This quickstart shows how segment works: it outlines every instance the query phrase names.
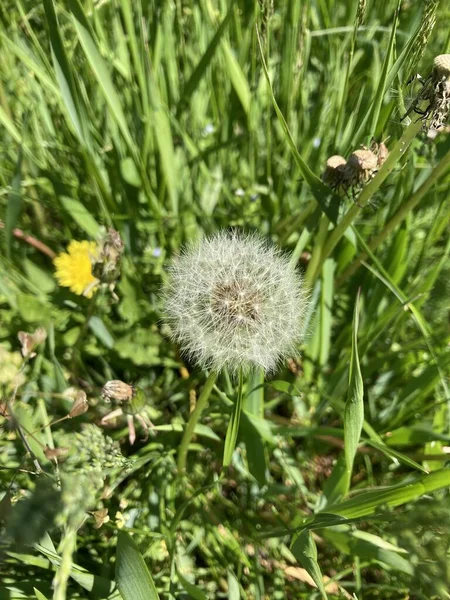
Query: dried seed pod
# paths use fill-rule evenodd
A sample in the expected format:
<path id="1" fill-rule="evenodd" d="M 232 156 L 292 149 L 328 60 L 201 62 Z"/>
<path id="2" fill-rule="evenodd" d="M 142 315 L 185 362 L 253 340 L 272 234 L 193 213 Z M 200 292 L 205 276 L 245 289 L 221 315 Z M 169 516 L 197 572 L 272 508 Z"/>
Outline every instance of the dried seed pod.
<path id="1" fill-rule="evenodd" d="M 377 152 L 374 153 L 377 155 L 377 163 L 379 167 L 384 164 L 384 163 L 389 155 L 389 151 L 387 147 L 384 143 L 385 142 L 382 142 L 378 145 Z"/>
<path id="2" fill-rule="evenodd" d="M 18 331 L 18 338 L 21 344 L 21 351 L 23 358 L 33 358 L 37 355 L 34 351 L 35 346 L 41 344 L 47 339 L 47 333 L 44 327 L 38 327 L 33 334 L 22 331 Z"/>
<path id="3" fill-rule="evenodd" d="M 78 391 L 73 403 L 72 407 L 69 413 L 69 418 L 73 418 L 80 415 L 85 413 L 89 409 L 89 405 L 88 405 L 86 393 L 83 390 Z"/>
<path id="4" fill-rule="evenodd" d="M 327 185 L 333 189 L 339 188 L 342 185 L 344 178 L 346 163 L 345 158 L 339 155 L 334 155 L 327 159 L 326 167 L 321 177 L 323 182 Z"/>
<path id="5" fill-rule="evenodd" d="M 51 448 L 47 445 L 45 449 L 44 448 L 44 453 L 47 459 L 51 460 L 55 460 L 65 458 L 69 453 L 69 448 L 63 447 L 55 448 Z"/>
<path id="6" fill-rule="evenodd" d="M 358 186 L 362 186 L 368 182 L 376 173 L 378 166 L 378 158 L 373 151 L 366 149 L 360 149 L 351 154 L 348 160 L 346 170 L 346 176 L 344 182 L 347 187 Z"/>

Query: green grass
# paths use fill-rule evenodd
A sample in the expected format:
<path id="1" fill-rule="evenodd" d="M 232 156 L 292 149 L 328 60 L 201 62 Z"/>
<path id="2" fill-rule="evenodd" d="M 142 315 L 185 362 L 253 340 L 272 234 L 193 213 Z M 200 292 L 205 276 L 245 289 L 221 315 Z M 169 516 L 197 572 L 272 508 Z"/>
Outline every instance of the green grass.
<path id="1" fill-rule="evenodd" d="M 450 139 L 446 131 L 430 141 L 413 113 L 411 124 L 399 121 L 418 88 L 406 83 L 412 73 L 430 74 L 434 56 L 450 51 L 447 4 L 428 0 L 424 20 L 416 2 L 369 1 L 363 16 L 356 1 L 255 2 L 231 1 L 72 0 L 0 1 L 0 204 L 0 395 L 9 416 L 0 417 L 0 597 L 4 599 L 241 599 L 327 598 L 448 599 L 450 531 L 450 412 L 449 371 Z M 262 233 L 290 253 L 310 286 L 312 301 L 306 339 L 297 359 L 266 380 L 257 372 L 245 382 L 236 451 L 226 446 L 230 467 L 221 469 L 226 434 L 238 388 L 224 373 L 216 381 L 187 453 L 186 475 L 177 470 L 177 454 L 190 412 L 208 377 L 182 360 L 162 321 L 161 291 L 170 258 L 189 240 L 232 226 Z M 113 295 L 105 286 L 89 300 L 57 285 L 51 258 L 74 240 L 95 240 L 111 226 L 120 233 L 126 247 Z M 331 191 L 319 178 L 329 155 L 348 155 L 373 138 L 386 141 L 391 156 L 358 197 L 358 204 Z M 102 426 L 99 421 L 117 406 L 102 399 L 101 386 L 115 378 L 143 389 L 145 407 L 123 404 L 124 414 Z M 48 336 L 33 359 L 22 361 L 17 333 L 45 326 Z M 83 415 L 53 423 L 71 411 L 70 390 L 84 390 L 90 407 Z M 135 410 L 156 425 L 146 438 Z M 137 438 L 130 446 L 127 417 L 133 417 Z M 53 448 L 68 448 L 68 457 L 53 459 Z"/>

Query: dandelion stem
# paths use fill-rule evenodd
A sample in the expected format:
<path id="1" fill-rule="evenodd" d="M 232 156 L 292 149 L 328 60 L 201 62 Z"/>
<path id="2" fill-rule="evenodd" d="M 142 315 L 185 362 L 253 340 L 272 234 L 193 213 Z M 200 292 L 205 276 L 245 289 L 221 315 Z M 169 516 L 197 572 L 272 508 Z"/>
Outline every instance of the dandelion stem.
<path id="1" fill-rule="evenodd" d="M 234 405 L 230 421 L 228 427 L 225 442 L 223 464 L 224 468 L 230 464 L 233 452 L 236 446 L 243 403 L 243 371 L 241 367 L 239 370 L 239 379 L 237 399 Z"/>
<path id="2" fill-rule="evenodd" d="M 195 428 L 206 405 L 218 375 L 217 372 L 212 371 L 208 377 L 196 404 L 195 408 L 191 414 L 185 430 L 183 436 L 179 449 L 178 456 L 178 469 L 180 473 L 184 473 L 186 466 L 187 456 L 189 445 L 193 437 Z"/>

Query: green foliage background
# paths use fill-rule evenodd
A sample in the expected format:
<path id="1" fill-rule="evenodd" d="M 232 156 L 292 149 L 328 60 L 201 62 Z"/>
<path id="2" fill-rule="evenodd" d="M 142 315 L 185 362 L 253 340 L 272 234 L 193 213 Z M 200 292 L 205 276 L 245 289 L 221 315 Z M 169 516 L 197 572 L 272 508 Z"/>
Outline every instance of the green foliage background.
<path id="1" fill-rule="evenodd" d="M 46 343 L 23 369 L 13 413 L 45 473 L 37 474 L 11 419 L 3 418 L 0 460 L 2 540 L 0 598 L 15 598 L 255 598 L 436 598 L 449 598 L 449 363 L 450 140 L 447 131 L 430 140 L 413 113 L 411 124 L 400 120 L 418 87 L 406 82 L 416 71 L 427 77 L 435 55 L 450 52 L 449 9 L 445 2 L 304 0 L 245 2 L 120 0 L 39 2 L 3 0 L 0 4 L 0 200 L 2 208 L 0 274 L 0 388 L 5 402 L 15 391 L 9 382 L 21 364 L 17 332 L 44 326 L 49 334 Z M 206 377 L 182 361 L 162 324 L 160 292 L 169 259 L 185 242 L 229 226 L 257 230 L 294 255 L 311 288 L 312 310 L 301 358 L 263 385 L 258 372 L 247 383 L 238 448 L 229 469 L 221 472 L 224 436 L 236 390 L 224 375 L 219 380 L 192 445 L 185 477 L 177 475 L 176 454 L 190 408 Z M 113 226 L 126 242 L 116 299 L 104 288 L 91 301 L 57 286 L 50 254 L 63 251 L 70 240 L 96 239 Z M 333 194 L 319 179 L 327 157 L 339 153 L 345 156 L 373 139 L 386 141 L 392 156 L 361 194 L 358 204 Z M 102 435 L 92 426 L 113 408 L 101 400 L 100 389 L 111 378 L 135 384 L 146 393 L 146 413 L 157 426 L 146 441 L 136 419 L 137 443 L 129 445 L 126 414 L 116 419 Z M 83 416 L 48 426 L 70 410 L 69 387 L 85 390 L 91 407 Z M 59 466 L 42 451 L 45 446 L 68 446 L 70 458 Z M 110 520 L 97 529 L 93 511 L 107 508 Z"/>

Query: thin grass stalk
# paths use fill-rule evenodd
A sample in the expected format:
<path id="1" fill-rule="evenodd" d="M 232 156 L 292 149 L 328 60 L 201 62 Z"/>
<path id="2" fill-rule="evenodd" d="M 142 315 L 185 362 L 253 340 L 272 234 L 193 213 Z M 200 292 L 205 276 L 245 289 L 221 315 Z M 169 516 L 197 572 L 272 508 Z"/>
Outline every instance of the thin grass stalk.
<path id="1" fill-rule="evenodd" d="M 239 429 L 240 420 L 243 404 L 243 385 L 244 377 L 242 367 L 239 370 L 239 375 L 238 392 L 236 402 L 234 405 L 230 421 L 228 427 L 225 442 L 223 464 L 224 467 L 228 467 L 231 462 L 232 455 L 236 446 Z"/>
<path id="2" fill-rule="evenodd" d="M 194 434 L 195 428 L 206 405 L 218 375 L 217 372 L 212 371 L 209 375 L 207 379 L 200 395 L 197 401 L 195 408 L 191 414 L 185 430 L 183 436 L 179 449 L 178 458 L 178 470 L 180 474 L 185 472 L 186 467 L 187 457 L 189 445 Z"/>

